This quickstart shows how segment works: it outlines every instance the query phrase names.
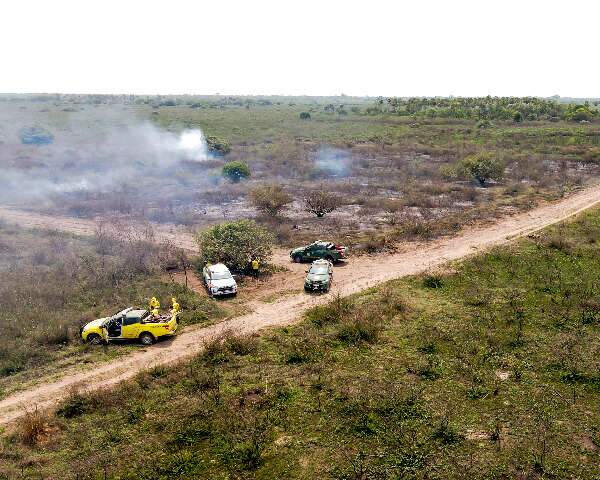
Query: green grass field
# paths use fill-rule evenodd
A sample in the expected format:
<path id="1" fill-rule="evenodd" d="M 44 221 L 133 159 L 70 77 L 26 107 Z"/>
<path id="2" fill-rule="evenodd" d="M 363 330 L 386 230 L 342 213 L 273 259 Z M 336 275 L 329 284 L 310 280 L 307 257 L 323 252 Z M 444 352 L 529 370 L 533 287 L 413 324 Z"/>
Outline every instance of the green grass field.
<path id="1" fill-rule="evenodd" d="M 112 391 L 72 395 L 52 416 L 29 414 L 16 431 L 3 437 L 0 453 L 0 467 L 7 478 L 188 478 L 331 478 L 335 479 L 462 478 L 518 478 L 597 479 L 600 460 L 600 342 L 599 338 L 600 301 L 600 210 L 595 209 L 569 222 L 546 229 L 540 235 L 479 255 L 440 271 L 391 282 L 347 299 L 337 299 L 328 305 L 311 310 L 300 324 L 249 338 L 231 336 L 210 345 L 206 353 L 176 368 L 154 368 Z"/>

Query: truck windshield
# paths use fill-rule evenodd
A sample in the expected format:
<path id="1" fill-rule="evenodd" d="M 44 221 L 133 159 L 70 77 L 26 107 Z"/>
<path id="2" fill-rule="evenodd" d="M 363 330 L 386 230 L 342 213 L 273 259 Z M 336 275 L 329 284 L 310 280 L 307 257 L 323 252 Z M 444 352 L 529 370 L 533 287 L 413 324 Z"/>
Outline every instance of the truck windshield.
<path id="1" fill-rule="evenodd" d="M 229 272 L 213 272 L 211 275 L 211 279 L 214 280 L 223 280 L 232 278 L 231 273 Z"/>
<path id="2" fill-rule="evenodd" d="M 326 266 L 315 266 L 310 269 L 310 273 L 312 274 L 319 275 L 324 275 L 328 273 L 328 267 Z"/>

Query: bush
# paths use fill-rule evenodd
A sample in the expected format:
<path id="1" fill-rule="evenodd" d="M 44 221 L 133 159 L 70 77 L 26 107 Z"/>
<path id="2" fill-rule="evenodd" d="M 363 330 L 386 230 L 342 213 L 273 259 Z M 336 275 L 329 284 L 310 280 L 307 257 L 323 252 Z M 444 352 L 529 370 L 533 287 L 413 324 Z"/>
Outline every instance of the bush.
<path id="1" fill-rule="evenodd" d="M 207 136 L 206 141 L 209 151 L 214 154 L 221 155 L 226 155 L 231 151 L 231 147 L 229 143 L 225 140 L 219 138 L 215 136 Z"/>
<path id="2" fill-rule="evenodd" d="M 56 411 L 57 416 L 69 419 L 70 418 L 78 417 L 91 410 L 92 406 L 89 398 L 75 391 L 68 396 Z"/>
<path id="3" fill-rule="evenodd" d="M 589 106 L 583 105 L 570 105 L 564 115 L 566 120 L 571 121 L 591 121 L 594 117 L 594 112 L 590 110 Z"/>
<path id="4" fill-rule="evenodd" d="M 301 112 L 299 116 L 301 120 L 310 120 L 311 118 L 311 116 L 309 112 Z"/>
<path id="5" fill-rule="evenodd" d="M 257 259 L 262 263 L 268 261 L 272 253 L 272 248 L 275 236 L 252 220 L 239 220 L 216 225 L 202 232 L 198 233 L 196 238 L 200 251 L 200 259 L 202 264 L 209 262 L 214 263 L 224 262 L 232 270 L 240 272 L 246 270 L 251 259 Z"/>
<path id="6" fill-rule="evenodd" d="M 292 197 L 283 190 L 282 186 L 276 184 L 261 186 L 255 188 L 250 191 L 250 200 L 254 207 L 266 214 L 273 217 L 277 216 L 284 207 L 291 203 Z"/>
<path id="7" fill-rule="evenodd" d="M 24 414 L 17 421 L 17 427 L 20 439 L 22 443 L 28 446 L 35 446 L 45 437 L 49 429 L 49 418 L 47 414 L 39 410 L 36 406 L 33 410 L 26 410 Z"/>
<path id="8" fill-rule="evenodd" d="M 481 186 L 484 186 L 487 181 L 492 180 L 502 180 L 504 172 L 504 164 L 491 154 L 486 152 L 482 152 L 477 154 L 468 156 L 460 162 L 459 167 L 466 176 L 473 178 L 478 181 Z"/>
<path id="9" fill-rule="evenodd" d="M 382 326 L 380 321 L 376 319 L 374 315 L 370 316 L 360 313 L 356 313 L 350 320 L 342 322 L 339 327 L 337 333 L 337 338 L 344 343 L 348 345 L 356 345 L 363 342 L 372 343 L 376 342 L 382 329 Z"/>
<path id="10" fill-rule="evenodd" d="M 315 215 L 320 218 L 324 216 L 325 214 L 330 213 L 339 207 L 340 203 L 337 196 L 325 191 L 323 186 L 323 188 L 308 193 L 304 198 L 305 208 L 306 211 Z"/>
<path id="11" fill-rule="evenodd" d="M 250 177 L 251 173 L 249 167 L 246 163 L 239 161 L 234 161 L 228 163 L 224 165 L 222 171 L 223 175 L 231 181 L 237 183 L 243 179 Z"/>

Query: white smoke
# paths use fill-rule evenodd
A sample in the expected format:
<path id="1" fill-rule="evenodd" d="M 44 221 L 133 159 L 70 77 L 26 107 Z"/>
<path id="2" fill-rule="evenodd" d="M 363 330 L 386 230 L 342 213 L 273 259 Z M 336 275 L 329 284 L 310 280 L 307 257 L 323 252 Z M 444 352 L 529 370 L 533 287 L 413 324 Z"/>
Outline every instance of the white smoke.
<path id="1" fill-rule="evenodd" d="M 42 199 L 51 194 L 83 191 L 98 192 L 114 190 L 117 186 L 135 184 L 139 178 L 151 178 L 155 181 L 169 177 L 181 162 L 204 162 L 211 158 L 203 133 L 200 129 L 190 129 L 175 133 L 160 128 L 148 122 L 140 122 L 134 118 L 93 111 L 77 112 L 69 116 L 69 122 L 58 127 L 50 122 L 41 124 L 55 136 L 53 143 L 45 145 L 23 145 L 18 130 L 39 122 L 39 118 L 21 118 L 21 112 L 0 112 L 0 167 L 3 177 L 4 185 L 0 192 L 0 202 L 14 204 Z"/>
<path id="2" fill-rule="evenodd" d="M 339 177 L 344 177 L 348 175 L 352 162 L 352 157 L 350 153 L 344 150 L 328 146 L 323 146 L 315 153 L 314 158 L 315 167 L 321 172 L 327 175 Z"/>

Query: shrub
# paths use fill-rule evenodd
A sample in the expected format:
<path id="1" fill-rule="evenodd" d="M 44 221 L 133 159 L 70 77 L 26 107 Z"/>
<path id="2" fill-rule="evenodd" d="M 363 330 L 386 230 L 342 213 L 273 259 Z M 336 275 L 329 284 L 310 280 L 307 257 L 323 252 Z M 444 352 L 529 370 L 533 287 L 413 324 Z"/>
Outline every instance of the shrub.
<path id="1" fill-rule="evenodd" d="M 423 279 L 422 283 L 425 288 L 438 289 L 443 287 L 443 280 L 441 276 L 433 274 L 427 274 Z"/>
<path id="2" fill-rule="evenodd" d="M 74 391 L 69 395 L 56 411 L 56 415 L 65 418 L 73 418 L 81 415 L 89 411 L 92 406 L 89 398 L 76 391 Z"/>
<path id="3" fill-rule="evenodd" d="M 310 120 L 311 118 L 311 116 L 309 112 L 301 112 L 299 116 L 301 120 Z"/>
<path id="4" fill-rule="evenodd" d="M 267 230 L 252 220 L 239 220 L 213 226 L 202 232 L 198 233 L 196 238 L 200 251 L 200 259 L 202 264 L 209 262 L 214 263 L 224 263 L 233 270 L 238 272 L 245 271 L 248 267 L 251 259 L 257 259 L 262 263 L 268 261 L 272 253 L 272 248 L 274 241 L 274 236 Z"/>
<path id="5" fill-rule="evenodd" d="M 272 185 L 268 185 L 256 187 L 250 191 L 250 200 L 254 207 L 265 214 L 273 217 L 277 216 L 284 207 L 291 203 L 292 197 L 284 191 L 281 185 L 274 184 Z"/>
<path id="6" fill-rule="evenodd" d="M 36 407 L 32 410 L 26 410 L 24 414 L 17 421 L 17 428 L 20 440 L 24 444 L 28 446 L 36 446 L 43 438 L 46 435 L 49 428 L 49 419 L 48 415 L 42 412 Z"/>
<path id="7" fill-rule="evenodd" d="M 231 181 L 237 183 L 242 180 L 250 177 L 251 173 L 249 167 L 246 163 L 239 161 L 234 161 L 228 163 L 224 165 L 222 171 L 223 175 Z"/>
<path id="8" fill-rule="evenodd" d="M 343 297 L 338 293 L 332 301 L 325 305 L 314 307 L 307 312 L 306 317 L 308 321 L 319 327 L 329 324 L 334 324 L 341 321 L 352 312 L 353 304 L 348 298 Z"/>
<path id="9" fill-rule="evenodd" d="M 500 180 L 503 178 L 504 170 L 504 164 L 491 154 L 486 152 L 482 152 L 477 154 L 468 156 L 460 162 L 459 167 L 465 175 L 477 180 L 482 187 L 488 180 Z"/>
<path id="10" fill-rule="evenodd" d="M 336 335 L 339 340 L 348 345 L 356 345 L 363 342 L 372 343 L 376 342 L 382 329 L 381 323 L 376 319 L 375 315 L 366 315 L 361 313 L 357 313 L 350 319 L 340 324 Z"/>
<path id="11" fill-rule="evenodd" d="M 340 203 L 338 197 L 326 191 L 324 188 L 310 192 L 304 197 L 305 209 L 306 211 L 315 215 L 320 218 L 324 216 L 325 214 L 330 213 L 339 207 Z"/>
<path id="12" fill-rule="evenodd" d="M 586 105 L 570 105 L 564 115 L 565 119 L 569 121 L 588 121 L 592 120 L 594 116 L 594 112 Z"/>
<path id="13" fill-rule="evenodd" d="M 226 140 L 219 138 L 215 136 L 206 136 L 206 141 L 209 151 L 215 154 L 220 155 L 224 155 L 228 154 L 231 150 L 230 144 Z"/>

